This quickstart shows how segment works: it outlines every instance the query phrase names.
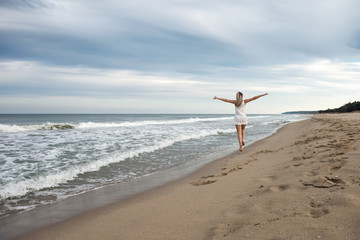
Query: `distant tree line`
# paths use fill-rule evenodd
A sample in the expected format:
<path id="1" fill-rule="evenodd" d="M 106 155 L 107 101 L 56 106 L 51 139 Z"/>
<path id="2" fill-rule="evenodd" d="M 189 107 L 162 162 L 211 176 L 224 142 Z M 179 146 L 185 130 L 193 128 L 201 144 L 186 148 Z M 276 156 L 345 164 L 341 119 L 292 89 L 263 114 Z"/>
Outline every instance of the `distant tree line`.
<path id="1" fill-rule="evenodd" d="M 360 111 L 360 101 L 353 101 L 355 102 L 350 102 L 338 108 L 324 110 L 320 110 L 319 113 L 343 113 L 356 111 Z"/>

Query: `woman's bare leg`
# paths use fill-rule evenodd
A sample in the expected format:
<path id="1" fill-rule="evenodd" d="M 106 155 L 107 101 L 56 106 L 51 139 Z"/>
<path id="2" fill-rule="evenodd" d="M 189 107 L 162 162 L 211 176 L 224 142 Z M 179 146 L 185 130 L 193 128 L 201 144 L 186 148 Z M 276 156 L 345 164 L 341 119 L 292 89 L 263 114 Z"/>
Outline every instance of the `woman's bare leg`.
<path id="1" fill-rule="evenodd" d="M 241 133 L 242 137 L 242 144 L 244 147 L 245 143 L 244 141 L 245 137 L 245 129 L 246 125 L 241 125 L 241 129 L 242 135 Z"/>
<path id="2" fill-rule="evenodd" d="M 237 133 L 239 144 L 240 146 L 239 151 L 242 152 L 242 132 L 241 125 L 235 125 L 236 127 Z"/>

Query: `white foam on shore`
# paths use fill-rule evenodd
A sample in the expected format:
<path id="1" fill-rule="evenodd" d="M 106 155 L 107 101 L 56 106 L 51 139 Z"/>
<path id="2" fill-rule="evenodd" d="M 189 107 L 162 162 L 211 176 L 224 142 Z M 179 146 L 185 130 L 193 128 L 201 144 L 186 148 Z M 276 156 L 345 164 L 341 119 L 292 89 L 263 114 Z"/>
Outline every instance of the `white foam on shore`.
<path id="1" fill-rule="evenodd" d="M 212 135 L 216 135 L 235 132 L 235 129 L 214 129 L 212 130 L 203 130 L 190 134 L 186 134 L 168 139 L 155 142 L 150 146 L 140 148 L 133 150 L 129 150 L 123 153 L 119 153 L 112 156 L 93 161 L 86 164 L 73 166 L 65 170 L 53 172 L 47 172 L 46 175 L 39 176 L 32 178 L 8 183 L 0 188 L 0 200 L 4 200 L 8 198 L 22 196 L 30 192 L 36 191 L 47 188 L 56 187 L 63 183 L 72 180 L 82 173 L 97 171 L 102 167 L 107 166 L 112 163 L 117 163 L 136 156 L 143 153 L 148 153 L 168 147 L 178 142 L 186 141 L 192 139 L 197 139 Z"/>

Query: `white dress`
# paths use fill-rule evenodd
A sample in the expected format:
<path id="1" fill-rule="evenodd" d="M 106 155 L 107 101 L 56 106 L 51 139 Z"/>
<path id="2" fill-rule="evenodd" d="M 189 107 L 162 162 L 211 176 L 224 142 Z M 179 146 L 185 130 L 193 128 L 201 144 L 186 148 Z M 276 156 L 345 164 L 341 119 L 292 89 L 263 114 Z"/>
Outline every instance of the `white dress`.
<path id="1" fill-rule="evenodd" d="M 234 123 L 236 125 L 246 125 L 247 123 L 247 117 L 245 111 L 245 105 L 246 105 L 243 100 L 241 104 L 242 105 L 238 106 L 239 107 L 235 106 L 235 110 Z"/>

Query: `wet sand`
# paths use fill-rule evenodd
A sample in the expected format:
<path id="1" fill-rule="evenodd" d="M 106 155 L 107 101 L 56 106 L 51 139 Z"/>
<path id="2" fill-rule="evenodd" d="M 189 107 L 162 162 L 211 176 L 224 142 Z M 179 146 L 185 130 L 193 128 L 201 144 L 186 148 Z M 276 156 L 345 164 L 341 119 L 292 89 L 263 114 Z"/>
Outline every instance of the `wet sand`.
<path id="1" fill-rule="evenodd" d="M 113 204 L 75 216 L 70 219 L 25 235 L 17 239 L 233 239 L 360 239 L 360 154 L 360 112 L 350 114 L 316 115 L 311 119 L 290 124 L 279 130 L 276 134 L 247 147 L 242 152 L 220 159 L 181 179 Z"/>

